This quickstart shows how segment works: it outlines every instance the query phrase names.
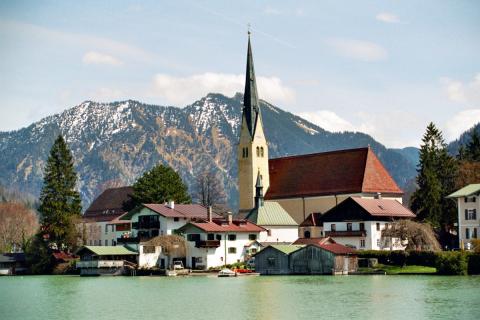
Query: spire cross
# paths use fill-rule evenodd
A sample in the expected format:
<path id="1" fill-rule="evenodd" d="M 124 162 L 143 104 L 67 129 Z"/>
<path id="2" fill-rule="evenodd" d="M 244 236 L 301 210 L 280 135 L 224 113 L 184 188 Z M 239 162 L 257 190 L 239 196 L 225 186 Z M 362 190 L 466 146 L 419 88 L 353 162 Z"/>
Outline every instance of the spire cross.
<path id="1" fill-rule="evenodd" d="M 252 24 L 248 23 L 247 24 L 248 35 L 252 34 L 251 33 L 251 25 Z"/>

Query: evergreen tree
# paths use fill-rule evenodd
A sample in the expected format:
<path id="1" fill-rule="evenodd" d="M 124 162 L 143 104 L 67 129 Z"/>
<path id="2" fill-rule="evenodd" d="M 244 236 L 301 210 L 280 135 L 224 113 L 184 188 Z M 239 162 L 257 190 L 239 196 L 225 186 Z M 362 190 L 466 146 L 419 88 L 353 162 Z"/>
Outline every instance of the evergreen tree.
<path id="1" fill-rule="evenodd" d="M 145 173 L 133 185 L 134 192 L 132 196 L 133 199 L 137 204 L 142 203 L 164 203 L 172 200 L 178 203 L 190 203 L 191 199 L 189 195 L 186 187 L 178 173 L 168 166 L 158 165 Z"/>
<path id="2" fill-rule="evenodd" d="M 473 161 L 478 162 L 476 161 L 480 161 L 480 137 L 478 133 L 474 128 L 472 131 L 470 142 L 467 144 L 466 149 L 466 156 L 467 160 Z"/>
<path id="3" fill-rule="evenodd" d="M 75 222 L 80 216 L 82 210 L 80 197 L 79 193 L 75 190 L 77 179 L 77 175 L 74 169 L 73 157 L 66 143 L 60 134 L 52 146 L 45 170 L 43 187 L 41 191 L 39 211 L 41 215 L 41 229 L 40 234 L 41 238 L 47 240 L 51 248 L 65 249 L 69 250 L 75 246 L 77 241 L 77 234 Z"/>
<path id="4" fill-rule="evenodd" d="M 418 188 L 412 196 L 412 208 L 417 214 L 417 219 L 431 223 L 434 227 L 439 227 L 442 225 L 453 225 L 456 218 L 456 211 L 453 204 L 444 198 L 455 189 L 455 180 L 457 167 L 455 159 L 448 154 L 442 134 L 432 122 L 427 127 L 426 132 L 422 139 L 422 146 L 421 144 L 417 181 Z"/>

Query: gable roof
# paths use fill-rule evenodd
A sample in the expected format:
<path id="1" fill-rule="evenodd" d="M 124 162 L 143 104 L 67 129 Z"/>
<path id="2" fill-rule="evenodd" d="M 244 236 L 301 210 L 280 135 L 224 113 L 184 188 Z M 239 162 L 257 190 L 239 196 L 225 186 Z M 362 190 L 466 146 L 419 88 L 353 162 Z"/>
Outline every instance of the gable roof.
<path id="1" fill-rule="evenodd" d="M 346 254 L 356 254 L 356 250 L 353 249 L 343 245 L 336 243 L 332 243 L 334 244 L 323 244 L 319 245 L 319 247 L 332 253 L 341 255 Z"/>
<path id="2" fill-rule="evenodd" d="M 467 197 L 476 194 L 480 193 L 480 184 L 470 184 L 462 188 L 447 196 L 447 198 L 454 198 Z"/>
<path id="3" fill-rule="evenodd" d="M 112 255 L 138 255 L 138 253 L 134 251 L 132 251 L 124 246 L 82 246 L 77 252 L 77 254 L 81 254 L 81 252 L 86 250 L 99 256 Z"/>
<path id="4" fill-rule="evenodd" d="M 252 209 L 247 215 L 246 219 L 258 225 L 265 226 L 298 226 L 298 224 L 283 208 L 279 203 L 271 201 L 266 201 L 257 208 Z"/>
<path id="5" fill-rule="evenodd" d="M 320 245 L 336 243 L 332 238 L 328 237 L 322 237 L 318 238 L 300 238 L 293 242 L 294 245 L 313 245 L 320 246 Z"/>
<path id="6" fill-rule="evenodd" d="M 322 214 L 320 213 L 312 213 L 298 226 L 303 227 L 322 226 L 323 226 Z"/>
<path id="7" fill-rule="evenodd" d="M 333 208 L 329 210 L 321 217 L 324 222 L 331 222 L 355 220 L 367 221 L 372 220 L 382 220 L 386 218 L 414 218 L 415 214 L 396 200 L 386 199 L 373 199 L 354 197 L 349 197 Z"/>
<path id="8" fill-rule="evenodd" d="M 297 245 L 292 244 L 288 245 L 272 245 L 268 246 L 271 247 L 283 253 L 287 254 L 287 255 L 304 247 L 306 245 Z"/>
<path id="9" fill-rule="evenodd" d="M 229 232 L 259 232 L 266 231 L 266 229 L 251 222 L 247 220 L 233 220 L 230 225 L 225 219 L 214 219 L 211 221 L 206 220 L 202 221 L 192 221 L 183 226 L 177 230 L 182 231 L 189 229 L 187 228 L 193 227 L 205 232 L 214 232 L 218 233 Z"/>
<path id="10" fill-rule="evenodd" d="M 371 149 L 363 148 L 343 150 L 312 154 L 279 158 L 269 160 L 269 166 L 270 186 L 265 197 L 267 199 L 275 199 L 316 196 L 338 194 L 361 193 L 379 193 L 402 195 L 403 191 L 401 190 Z"/>
<path id="11" fill-rule="evenodd" d="M 127 187 L 111 188 L 107 189 L 100 194 L 91 204 L 82 217 L 86 220 L 95 221 L 109 221 L 127 212 L 131 207 L 131 196 L 133 193 L 133 188 L 129 186 L 125 186 Z"/>
<path id="12" fill-rule="evenodd" d="M 173 209 L 165 204 L 143 204 L 130 211 L 119 219 L 124 220 L 130 220 L 134 214 L 138 213 L 142 208 L 146 208 L 156 213 L 165 217 L 174 218 L 184 218 L 191 219 L 195 218 L 202 219 L 207 219 L 207 208 L 201 205 L 197 204 L 175 204 Z M 212 217 L 215 218 L 223 218 L 214 212 L 212 212 Z"/>

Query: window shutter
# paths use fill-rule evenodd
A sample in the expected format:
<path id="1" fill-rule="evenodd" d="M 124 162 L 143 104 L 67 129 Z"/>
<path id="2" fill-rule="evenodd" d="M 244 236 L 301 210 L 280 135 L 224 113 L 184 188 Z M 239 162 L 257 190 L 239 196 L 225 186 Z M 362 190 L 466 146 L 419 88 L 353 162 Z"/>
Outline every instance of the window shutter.
<path id="1" fill-rule="evenodd" d="M 468 220 L 468 209 L 465 209 L 465 220 Z"/>

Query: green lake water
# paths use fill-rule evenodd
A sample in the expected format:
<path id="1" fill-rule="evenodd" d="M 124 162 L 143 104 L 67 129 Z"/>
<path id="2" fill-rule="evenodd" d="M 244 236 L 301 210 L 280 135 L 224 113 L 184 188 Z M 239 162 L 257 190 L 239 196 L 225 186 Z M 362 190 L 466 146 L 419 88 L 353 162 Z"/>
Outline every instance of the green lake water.
<path id="1" fill-rule="evenodd" d="M 28 276 L 22 277 L 0 277 L 0 319 L 147 319 L 264 319 L 449 319 L 480 319 L 480 277 L 402 276 L 305 276 L 220 278 L 212 277 L 109 277 L 83 278 L 76 276 Z"/>

